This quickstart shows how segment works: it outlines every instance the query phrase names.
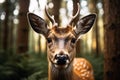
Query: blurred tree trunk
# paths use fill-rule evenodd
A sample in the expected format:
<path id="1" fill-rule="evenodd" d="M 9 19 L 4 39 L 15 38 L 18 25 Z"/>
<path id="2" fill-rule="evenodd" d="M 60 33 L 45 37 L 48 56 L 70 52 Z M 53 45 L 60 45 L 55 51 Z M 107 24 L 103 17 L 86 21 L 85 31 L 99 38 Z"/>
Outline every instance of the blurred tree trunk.
<path id="1" fill-rule="evenodd" d="M 9 22 L 10 22 L 9 31 L 9 39 L 8 44 L 9 52 L 13 53 L 14 40 L 14 36 L 13 35 L 14 31 L 13 30 L 14 28 L 13 19 L 10 19 Z"/>
<path id="2" fill-rule="evenodd" d="M 78 9 L 77 3 L 81 3 L 80 2 L 79 0 L 73 0 L 73 17 L 75 15 Z M 79 54 L 80 52 L 80 40 L 77 41 L 76 49 L 76 53 Z M 80 13 L 74 22 L 74 24 L 77 24 L 77 20 L 78 21 L 80 17 Z"/>
<path id="3" fill-rule="evenodd" d="M 120 6 L 119 2 L 120 2 L 119 0 L 104 0 L 104 10 L 105 14 L 104 16 L 105 20 L 104 18 L 105 25 L 104 23 L 105 27 L 104 25 L 105 33 L 105 52 L 104 56 L 105 60 L 104 65 L 104 80 L 120 80 Z"/>
<path id="4" fill-rule="evenodd" d="M 39 36 L 38 41 L 38 46 L 39 50 L 38 48 L 38 53 L 41 53 L 41 46 L 40 39 L 41 41 L 41 36 Z M 40 9 L 41 4 L 40 6 L 39 1 L 39 0 L 37 0 L 39 11 Z"/>
<path id="5" fill-rule="evenodd" d="M 39 35 L 38 40 L 38 46 L 39 50 L 38 48 L 38 53 L 42 52 L 41 51 L 41 42 L 40 44 L 41 37 Z"/>
<path id="6" fill-rule="evenodd" d="M 96 55 L 98 56 L 100 54 L 100 44 L 99 44 L 100 42 L 99 42 L 99 28 L 98 25 L 97 26 L 98 18 L 96 18 L 96 23 L 94 24 L 93 31 L 92 35 L 94 35 L 92 36 L 93 38 L 92 39 L 93 39 L 93 42 L 95 41 L 95 45 L 96 45 L 96 47 L 95 50 L 93 49 L 92 51 L 97 54 Z M 98 9 L 97 9 L 97 0 L 89 0 L 89 9 L 90 9 L 90 12 L 98 14 Z M 94 43 L 93 44 L 94 44 Z"/>
<path id="7" fill-rule="evenodd" d="M 1 18 L 0 21 L 0 53 L 3 49 L 3 22 Z M 0 8 L 2 14 L 2 9 L 3 5 L 0 5 Z"/>
<path id="8" fill-rule="evenodd" d="M 19 15 L 18 17 L 19 21 L 17 32 L 17 46 L 16 44 L 17 47 L 16 52 L 19 53 L 24 53 L 28 51 L 28 40 L 29 28 L 27 18 L 27 14 L 29 6 L 29 2 L 31 1 L 27 0 L 19 0 L 19 4 L 20 8 Z"/>
<path id="9" fill-rule="evenodd" d="M 2 50 L 2 27 L 3 29 L 2 25 L 2 21 L 0 19 L 0 50 Z"/>
<path id="10" fill-rule="evenodd" d="M 4 4 L 3 5 L 5 12 L 5 19 L 3 23 L 3 41 L 2 39 L 3 43 L 2 46 L 3 44 L 3 50 L 6 51 L 8 50 L 8 38 L 9 34 L 8 36 L 9 32 L 9 22 L 10 8 L 10 1 L 8 0 L 6 0 Z"/>
<path id="11" fill-rule="evenodd" d="M 61 4 L 61 1 L 63 0 L 52 0 L 53 4 L 54 4 L 53 13 L 55 20 L 58 24 L 59 26 L 60 22 L 59 14 L 60 16 L 59 12 Z"/>
<path id="12" fill-rule="evenodd" d="M 73 16 L 77 13 L 78 7 L 77 3 L 80 3 L 80 0 L 73 0 Z M 79 21 L 80 13 L 75 20 L 74 23 L 75 24 L 77 24 L 78 19 Z"/>

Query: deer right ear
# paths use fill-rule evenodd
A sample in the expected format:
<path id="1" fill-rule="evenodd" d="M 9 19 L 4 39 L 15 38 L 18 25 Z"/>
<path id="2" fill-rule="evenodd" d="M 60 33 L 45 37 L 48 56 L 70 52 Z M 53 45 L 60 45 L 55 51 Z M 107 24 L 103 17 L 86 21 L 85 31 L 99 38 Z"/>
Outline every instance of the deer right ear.
<path id="1" fill-rule="evenodd" d="M 43 34 L 45 36 L 46 36 L 48 32 L 47 23 L 40 17 L 32 13 L 29 13 L 27 14 L 28 20 L 33 30 L 38 33 Z"/>
<path id="2" fill-rule="evenodd" d="M 96 18 L 96 14 L 91 14 L 89 15 L 88 15 L 84 17 L 79 20 L 76 26 L 75 32 L 78 38 L 81 34 L 84 34 L 88 32 L 91 28 L 93 25 Z"/>

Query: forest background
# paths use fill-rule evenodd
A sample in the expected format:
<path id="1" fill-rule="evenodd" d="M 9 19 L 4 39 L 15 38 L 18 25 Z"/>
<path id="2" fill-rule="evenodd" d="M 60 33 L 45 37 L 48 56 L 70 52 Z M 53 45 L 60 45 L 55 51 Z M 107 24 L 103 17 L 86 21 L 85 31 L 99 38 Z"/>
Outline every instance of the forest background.
<path id="1" fill-rule="evenodd" d="M 95 23 L 93 27 L 88 33 L 81 37 L 81 38 L 77 43 L 77 48 L 76 46 L 77 53 L 77 57 L 83 57 L 89 60 L 93 66 L 94 72 L 95 80 L 120 80 L 119 71 L 120 73 L 120 47 L 119 49 L 120 41 L 120 4 L 119 6 L 120 1 L 118 0 L 0 0 L 0 80 L 47 80 L 47 74 L 48 76 L 47 69 L 47 64 L 46 41 L 44 37 L 34 32 L 30 27 L 27 20 L 27 12 L 31 12 L 40 16 L 47 21 L 47 22 L 50 26 L 50 22 L 46 16 L 44 9 L 45 9 L 45 5 L 47 4 L 49 8 L 49 13 L 55 17 L 56 22 L 63 26 L 67 24 L 71 16 L 75 14 L 77 9 L 77 3 L 80 3 L 80 13 L 78 18 L 81 17 L 85 16 L 91 13 L 95 13 L 97 14 L 97 18 Z"/>

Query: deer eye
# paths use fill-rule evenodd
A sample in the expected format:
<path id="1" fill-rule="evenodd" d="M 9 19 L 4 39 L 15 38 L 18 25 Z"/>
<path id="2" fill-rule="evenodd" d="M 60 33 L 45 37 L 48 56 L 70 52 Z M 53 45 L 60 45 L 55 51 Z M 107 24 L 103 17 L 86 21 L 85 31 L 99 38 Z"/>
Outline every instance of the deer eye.
<path id="1" fill-rule="evenodd" d="M 52 42 L 52 39 L 51 38 L 47 38 L 47 42 L 50 43 Z"/>
<path id="2" fill-rule="evenodd" d="M 74 39 L 73 37 L 71 40 L 71 43 L 75 43 L 76 41 L 75 37 Z"/>

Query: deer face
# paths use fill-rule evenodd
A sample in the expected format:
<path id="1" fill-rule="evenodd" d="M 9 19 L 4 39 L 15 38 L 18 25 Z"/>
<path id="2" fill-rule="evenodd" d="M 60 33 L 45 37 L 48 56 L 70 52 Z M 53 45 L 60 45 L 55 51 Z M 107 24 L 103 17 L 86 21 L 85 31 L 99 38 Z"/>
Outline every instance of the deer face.
<path id="1" fill-rule="evenodd" d="M 73 16 L 70 22 L 67 26 L 68 27 L 62 28 L 64 27 L 58 27 L 58 26 L 53 17 L 50 16 L 47 11 L 47 7 L 45 10 L 46 13 L 48 17 L 52 23 L 52 28 L 48 27 L 46 22 L 40 17 L 32 13 L 28 13 L 28 20 L 30 24 L 34 31 L 40 34 L 44 35 L 47 41 L 47 45 L 48 61 L 56 68 L 65 68 L 69 67 L 69 65 L 73 62 L 75 55 L 76 41 L 79 39 L 80 35 L 84 34 L 88 32 L 92 26 L 95 20 L 96 16 L 95 14 L 91 14 L 80 19 L 79 20 L 75 26 L 72 26 L 72 24 L 74 21 L 74 20 L 78 15 L 80 11 L 79 8 L 79 3 L 78 5 L 78 10 L 75 16 Z"/>
<path id="2" fill-rule="evenodd" d="M 48 58 L 51 62 L 56 68 L 65 68 L 73 61 L 75 54 L 75 50 L 76 36 L 74 34 L 73 30 L 71 26 L 67 26 L 66 28 L 60 28 L 56 26 L 52 28 L 47 38 L 47 44 L 48 54 Z"/>

